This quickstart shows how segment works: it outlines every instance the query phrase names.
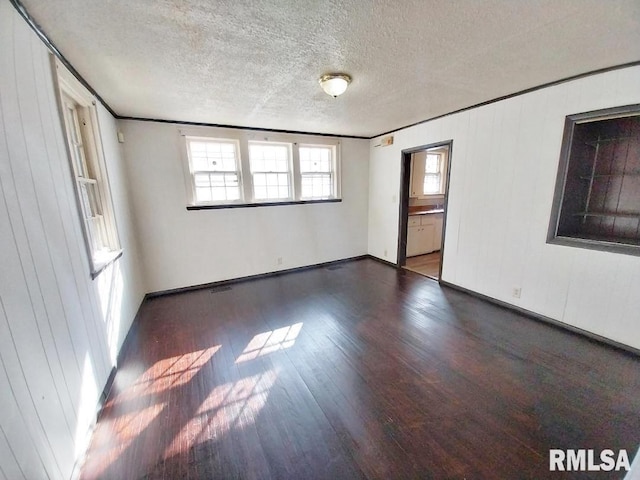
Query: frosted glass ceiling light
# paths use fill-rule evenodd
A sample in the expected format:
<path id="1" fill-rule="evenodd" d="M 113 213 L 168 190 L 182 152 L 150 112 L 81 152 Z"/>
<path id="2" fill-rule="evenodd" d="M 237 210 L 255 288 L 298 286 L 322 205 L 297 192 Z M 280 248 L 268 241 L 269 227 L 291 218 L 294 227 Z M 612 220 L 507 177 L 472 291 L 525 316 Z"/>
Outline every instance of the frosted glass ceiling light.
<path id="1" fill-rule="evenodd" d="M 320 76 L 319 82 L 323 90 L 328 94 L 334 97 L 338 96 L 345 92 L 348 86 L 351 81 L 351 77 L 349 75 L 341 73 L 335 73 L 331 74 L 327 74 Z"/>

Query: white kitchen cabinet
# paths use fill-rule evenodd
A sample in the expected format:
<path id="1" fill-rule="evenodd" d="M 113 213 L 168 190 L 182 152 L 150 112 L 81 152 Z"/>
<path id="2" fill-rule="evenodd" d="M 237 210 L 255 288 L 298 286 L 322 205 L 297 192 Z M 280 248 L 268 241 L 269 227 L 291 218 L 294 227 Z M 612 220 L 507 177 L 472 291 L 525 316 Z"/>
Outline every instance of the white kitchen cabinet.
<path id="1" fill-rule="evenodd" d="M 424 254 L 433 251 L 434 225 L 429 225 L 425 226 L 419 225 L 421 226 L 408 227 L 407 246 L 407 257 Z"/>
<path id="2" fill-rule="evenodd" d="M 418 152 L 413 154 L 411 164 L 410 187 L 410 198 L 419 198 L 423 197 L 423 187 L 425 171 L 425 166 L 426 152 Z"/>
<path id="3" fill-rule="evenodd" d="M 419 215 L 409 216 L 407 235 L 407 247 L 406 256 L 408 257 L 425 254 L 440 250 L 441 246 L 442 230 L 442 214 L 429 214 L 425 215 Z"/>
<path id="4" fill-rule="evenodd" d="M 438 251 L 442 249 L 442 243 L 443 221 L 443 214 L 434 214 L 435 229 L 434 240 L 434 250 Z"/>

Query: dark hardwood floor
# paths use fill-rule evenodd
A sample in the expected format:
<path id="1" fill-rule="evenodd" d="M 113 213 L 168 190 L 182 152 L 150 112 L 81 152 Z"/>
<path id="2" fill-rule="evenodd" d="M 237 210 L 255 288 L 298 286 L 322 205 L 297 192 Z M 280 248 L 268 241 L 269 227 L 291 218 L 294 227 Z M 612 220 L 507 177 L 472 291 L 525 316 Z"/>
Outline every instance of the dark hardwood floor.
<path id="1" fill-rule="evenodd" d="M 107 402 L 99 420 L 80 478 L 85 479 L 177 479 L 248 478 L 337 479 L 366 478 L 501 479 L 592 478 L 587 474 L 549 472 L 549 448 L 627 449 L 631 460 L 640 443 L 640 359 L 447 288 L 417 274 L 392 268 L 369 259 L 232 285 L 230 289 L 202 290 L 148 300 L 143 306 Z M 624 472 L 592 474 L 594 478 L 624 478 Z"/>

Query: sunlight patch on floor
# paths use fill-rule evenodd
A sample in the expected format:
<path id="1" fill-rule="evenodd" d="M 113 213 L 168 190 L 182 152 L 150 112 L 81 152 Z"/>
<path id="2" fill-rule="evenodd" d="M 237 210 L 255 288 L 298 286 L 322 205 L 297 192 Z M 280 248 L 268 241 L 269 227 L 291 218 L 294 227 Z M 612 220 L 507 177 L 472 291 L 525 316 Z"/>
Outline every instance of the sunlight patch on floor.
<path id="1" fill-rule="evenodd" d="M 292 347 L 302 328 L 304 323 L 300 322 L 290 326 L 281 328 L 271 331 L 264 332 L 254 336 L 242 353 L 237 359 L 236 363 L 248 361 L 264 355 Z"/>
<path id="2" fill-rule="evenodd" d="M 269 393 L 278 376 L 277 370 L 272 369 L 265 372 L 215 387 L 200 406 L 193 416 L 174 438 L 171 444 L 164 450 L 164 459 L 183 453 L 199 443 L 218 440 L 233 428 L 242 429 L 255 423 L 260 412 L 266 404 Z"/>

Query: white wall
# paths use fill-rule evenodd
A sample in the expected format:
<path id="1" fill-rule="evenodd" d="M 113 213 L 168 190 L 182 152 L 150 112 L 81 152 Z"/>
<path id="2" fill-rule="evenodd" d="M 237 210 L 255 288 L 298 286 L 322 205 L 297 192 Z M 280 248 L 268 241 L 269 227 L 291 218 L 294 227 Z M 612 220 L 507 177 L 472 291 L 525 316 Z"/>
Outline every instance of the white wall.
<path id="1" fill-rule="evenodd" d="M 369 253 L 395 263 L 398 234 L 398 201 L 402 149 L 453 139 L 452 164 L 443 271 L 443 280 L 640 349 L 640 257 L 545 244 L 557 170 L 565 115 L 640 102 L 640 66 L 579 79 L 432 121 L 396 132 L 393 146 L 373 147 L 380 139 L 372 139 L 370 149 Z M 523 288 L 520 300 L 511 295 L 514 287 Z"/>
<path id="2" fill-rule="evenodd" d="M 367 254 L 368 140 L 341 139 L 342 179 L 342 203 L 332 203 L 190 211 L 186 210 L 187 200 L 183 169 L 183 146 L 179 125 L 136 121 L 121 121 L 121 127 L 125 134 L 125 151 L 132 187 L 132 192 L 143 252 L 149 291 L 158 291 L 298 267 Z M 238 135 L 238 130 L 226 132 L 222 129 L 208 129 L 223 139 L 227 134 Z M 241 134 L 262 139 L 270 134 L 245 131 Z M 284 259 L 282 265 L 277 264 L 277 257 Z"/>
<path id="3" fill-rule="evenodd" d="M 99 109 L 108 172 L 112 182 L 115 211 L 124 255 L 92 282 L 73 189 L 73 184 L 56 103 L 48 51 L 8 2 L 0 1 L 0 408 L 0 479 L 70 478 L 77 458 L 85 451 L 88 430 L 95 417 L 98 400 L 144 292 L 129 210 L 121 153 L 115 137 L 115 121 L 103 107 Z"/>

